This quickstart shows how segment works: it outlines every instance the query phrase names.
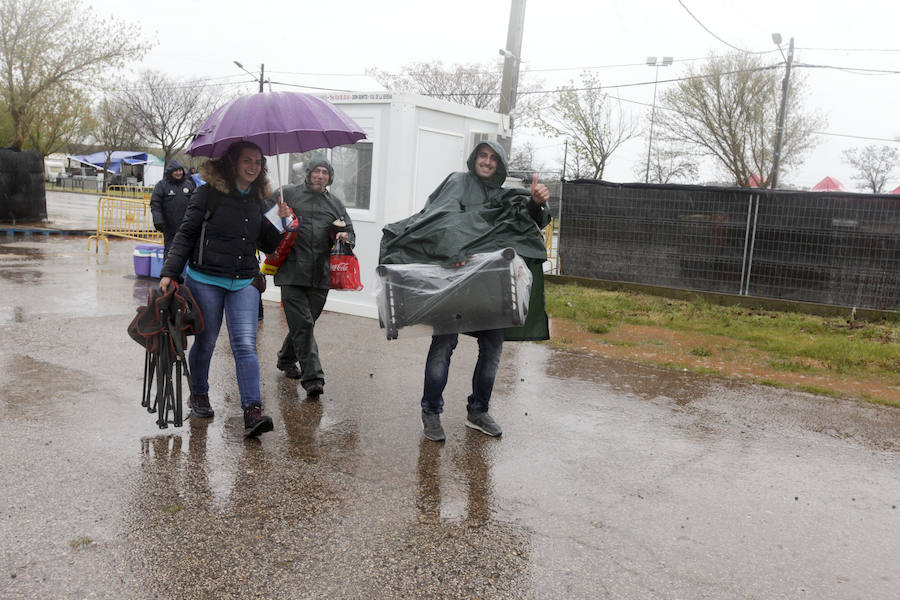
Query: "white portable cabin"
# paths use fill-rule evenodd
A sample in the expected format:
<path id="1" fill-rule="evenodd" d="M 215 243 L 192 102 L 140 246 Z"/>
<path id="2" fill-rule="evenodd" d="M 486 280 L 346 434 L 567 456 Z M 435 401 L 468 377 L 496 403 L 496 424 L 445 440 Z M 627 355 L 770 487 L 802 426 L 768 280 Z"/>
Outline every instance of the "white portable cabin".
<path id="1" fill-rule="evenodd" d="M 404 95 L 377 92 L 337 94 L 324 97 L 352 118 L 367 133 L 367 138 L 356 144 L 335 149 L 326 153 L 335 168 L 335 179 L 329 189 L 346 203 L 356 234 L 355 253 L 359 260 L 364 290 L 357 292 L 331 290 L 325 309 L 354 315 L 377 318 L 375 298 L 376 279 L 375 275 L 383 226 L 405 218 L 421 210 L 431 192 L 452 172 L 466 170 L 466 160 L 477 142 L 497 140 L 508 133 L 508 117 L 501 114 L 419 95 Z M 282 155 L 279 160 L 282 181 L 287 181 L 296 155 Z M 280 301 L 280 289 L 271 284 L 263 296 L 267 300 Z M 269 167 L 269 175 L 274 181 L 277 172 L 274 164 Z"/>

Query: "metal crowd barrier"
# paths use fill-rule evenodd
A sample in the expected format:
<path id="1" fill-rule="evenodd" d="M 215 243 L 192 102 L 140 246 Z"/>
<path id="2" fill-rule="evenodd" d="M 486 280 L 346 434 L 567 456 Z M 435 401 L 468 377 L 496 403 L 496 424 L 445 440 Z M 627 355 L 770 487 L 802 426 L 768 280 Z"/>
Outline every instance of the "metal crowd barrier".
<path id="1" fill-rule="evenodd" d="M 107 189 L 107 195 L 109 196 L 135 198 L 141 198 L 145 200 L 150 200 L 154 187 L 131 185 L 110 185 Z"/>
<path id="2" fill-rule="evenodd" d="M 554 245 L 554 230 L 555 220 L 551 220 L 549 224 L 542 229 L 544 240 L 547 251 L 547 259 L 551 264 L 551 272 L 555 273 L 559 273 L 559 258 L 557 249 Z"/>
<path id="3" fill-rule="evenodd" d="M 95 251 L 99 252 L 100 239 L 104 241 L 107 255 L 109 251 L 109 243 L 108 236 L 117 236 L 152 243 L 163 244 L 163 235 L 154 229 L 149 200 L 102 196 L 98 199 L 97 220 L 97 233 L 88 238 L 88 250 L 91 245 L 91 240 L 96 240 L 97 246 Z"/>

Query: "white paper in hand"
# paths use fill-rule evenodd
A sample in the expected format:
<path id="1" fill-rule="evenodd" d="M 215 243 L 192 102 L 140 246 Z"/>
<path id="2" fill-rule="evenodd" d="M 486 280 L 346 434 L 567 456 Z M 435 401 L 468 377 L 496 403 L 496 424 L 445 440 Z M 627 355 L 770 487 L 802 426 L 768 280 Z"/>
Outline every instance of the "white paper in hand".
<path id="1" fill-rule="evenodd" d="M 284 233 L 285 229 L 282 223 L 282 219 L 279 215 L 279 206 L 277 203 L 265 213 L 266 218 L 277 228 L 279 232 Z"/>

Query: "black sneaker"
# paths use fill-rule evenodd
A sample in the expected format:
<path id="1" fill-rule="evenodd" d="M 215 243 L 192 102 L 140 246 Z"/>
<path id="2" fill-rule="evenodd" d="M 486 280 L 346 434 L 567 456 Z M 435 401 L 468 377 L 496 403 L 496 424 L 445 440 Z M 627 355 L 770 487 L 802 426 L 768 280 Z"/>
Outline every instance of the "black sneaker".
<path id="1" fill-rule="evenodd" d="M 278 367 L 283 373 L 286 378 L 293 379 L 301 379 L 301 373 L 296 365 L 291 365 L 285 368 Z"/>
<path id="2" fill-rule="evenodd" d="M 440 421 L 440 414 L 428 413 L 422 411 L 422 420 L 424 427 L 424 434 L 427 439 L 438 442 L 445 440 L 445 434 Z"/>
<path id="3" fill-rule="evenodd" d="M 466 422 L 466 426 L 479 431 L 493 437 L 497 437 L 503 434 L 500 427 L 487 412 L 468 412 L 468 417 Z"/>
<path id="4" fill-rule="evenodd" d="M 193 395 L 193 394 L 189 396 L 188 404 L 189 404 L 191 411 L 191 416 L 195 416 L 201 418 L 211 418 L 214 416 L 214 412 L 210 404 L 208 394 L 201 394 Z"/>
<path id="5" fill-rule="evenodd" d="M 323 384 L 319 382 L 315 382 L 306 387 L 307 397 L 311 399 L 316 400 L 323 394 L 324 390 Z"/>
<path id="6" fill-rule="evenodd" d="M 256 405 L 244 410 L 244 437 L 256 437 L 263 433 L 268 432 L 273 430 L 273 422 L 271 417 L 262 414 L 261 406 Z"/>

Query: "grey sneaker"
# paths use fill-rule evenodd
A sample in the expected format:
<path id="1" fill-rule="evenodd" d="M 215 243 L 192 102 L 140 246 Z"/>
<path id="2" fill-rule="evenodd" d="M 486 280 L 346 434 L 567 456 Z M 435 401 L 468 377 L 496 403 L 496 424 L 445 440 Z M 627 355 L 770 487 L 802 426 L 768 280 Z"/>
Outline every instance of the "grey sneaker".
<path id="1" fill-rule="evenodd" d="M 502 435 L 502 429 L 487 412 L 468 412 L 466 426 L 477 430 L 489 436 L 496 437 Z"/>
<path id="2" fill-rule="evenodd" d="M 440 422 L 440 414 L 427 413 L 423 411 L 422 414 L 422 419 L 424 427 L 424 434 L 426 438 L 432 441 L 441 441 L 445 440 L 445 434 Z"/>

